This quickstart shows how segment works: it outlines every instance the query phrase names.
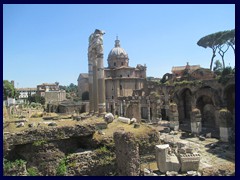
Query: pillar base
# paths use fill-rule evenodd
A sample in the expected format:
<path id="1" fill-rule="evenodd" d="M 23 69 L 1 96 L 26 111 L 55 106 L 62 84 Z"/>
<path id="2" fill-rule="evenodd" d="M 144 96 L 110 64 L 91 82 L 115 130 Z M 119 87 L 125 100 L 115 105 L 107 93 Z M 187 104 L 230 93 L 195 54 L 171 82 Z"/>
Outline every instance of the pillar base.
<path id="1" fill-rule="evenodd" d="M 220 140 L 224 142 L 229 142 L 230 132 L 231 134 L 231 128 L 225 127 L 220 127 Z"/>
<path id="2" fill-rule="evenodd" d="M 195 134 L 200 134 L 200 133 L 202 130 L 202 123 L 199 121 L 194 121 L 196 122 L 191 122 L 191 132 Z"/>
<path id="3" fill-rule="evenodd" d="M 179 129 L 179 121 L 170 121 L 170 128 L 174 130 L 174 131 L 178 131 Z"/>

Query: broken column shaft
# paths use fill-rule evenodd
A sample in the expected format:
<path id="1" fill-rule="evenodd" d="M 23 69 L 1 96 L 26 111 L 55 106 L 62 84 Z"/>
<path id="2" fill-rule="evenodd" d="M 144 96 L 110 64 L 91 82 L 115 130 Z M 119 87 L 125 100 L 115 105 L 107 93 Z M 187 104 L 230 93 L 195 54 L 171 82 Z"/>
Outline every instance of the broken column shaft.
<path id="1" fill-rule="evenodd" d="M 129 132 L 119 131 L 120 132 L 115 132 L 113 136 L 114 136 L 116 158 L 118 171 L 118 175 L 121 176 L 138 176 L 140 173 L 140 164 L 139 151 L 139 147 L 135 139 L 133 134 Z"/>

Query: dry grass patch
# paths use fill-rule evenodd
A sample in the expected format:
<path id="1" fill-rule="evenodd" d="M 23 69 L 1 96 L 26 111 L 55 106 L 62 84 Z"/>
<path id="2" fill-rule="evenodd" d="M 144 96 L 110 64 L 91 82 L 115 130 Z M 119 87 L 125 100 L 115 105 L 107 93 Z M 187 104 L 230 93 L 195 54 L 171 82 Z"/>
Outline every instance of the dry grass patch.
<path id="1" fill-rule="evenodd" d="M 56 122 L 57 123 L 57 127 L 74 126 L 78 124 L 81 125 L 91 125 L 97 123 L 104 122 L 104 121 L 103 117 L 98 117 L 94 116 L 87 118 L 83 120 L 78 121 L 70 119 L 64 119 L 68 116 L 64 115 L 59 115 L 56 113 L 47 113 L 47 116 L 55 117 L 59 117 L 58 120 L 45 120 L 41 117 L 38 117 L 43 112 L 38 112 L 39 115 L 36 115 L 37 117 L 34 116 L 34 117 L 27 118 L 28 122 L 23 123 L 25 124 L 24 127 L 16 127 L 16 123 L 13 122 L 16 120 L 18 120 L 18 118 L 14 118 L 10 120 L 4 120 L 4 132 L 8 132 L 13 133 L 20 132 L 28 129 L 31 128 L 27 126 L 30 124 L 34 124 L 34 127 L 32 128 L 35 128 L 40 124 L 39 126 L 41 127 L 52 128 L 48 126 L 48 123 L 52 122 Z M 45 115 L 46 117 L 46 114 Z"/>
<path id="2" fill-rule="evenodd" d="M 124 129 L 125 132 L 132 132 L 136 138 L 141 138 L 148 137 L 148 133 L 152 131 L 153 129 L 144 124 L 140 124 L 140 127 L 135 129 L 133 124 L 128 124 L 120 122 L 119 121 L 115 119 L 112 123 L 108 124 L 108 128 L 103 130 L 102 129 L 103 134 L 99 134 L 97 131 L 93 136 L 94 139 L 100 142 L 101 141 L 104 139 L 109 138 L 113 138 L 113 133 L 119 130 Z"/>

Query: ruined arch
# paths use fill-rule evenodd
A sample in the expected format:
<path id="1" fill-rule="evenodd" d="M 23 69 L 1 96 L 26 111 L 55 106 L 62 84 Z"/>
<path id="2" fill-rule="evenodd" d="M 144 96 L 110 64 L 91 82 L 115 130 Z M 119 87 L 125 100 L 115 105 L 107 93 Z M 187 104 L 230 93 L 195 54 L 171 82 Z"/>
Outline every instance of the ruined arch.
<path id="1" fill-rule="evenodd" d="M 178 101 L 177 106 L 178 104 L 179 121 L 180 124 L 190 124 L 190 115 L 192 108 L 192 92 L 189 88 L 186 88 L 182 89 L 179 93 L 178 97 Z"/>
<path id="2" fill-rule="evenodd" d="M 202 119 L 202 133 L 207 133 L 211 132 L 212 134 L 212 136 L 218 137 L 219 135 L 219 127 L 216 116 L 216 107 L 215 107 L 211 96 L 205 95 L 199 96 L 196 102 L 196 107 L 201 111 Z"/>
<path id="3" fill-rule="evenodd" d="M 217 112 L 218 106 L 219 108 L 222 102 L 221 100 L 221 96 L 219 96 L 219 91 L 209 86 L 204 86 L 195 92 L 195 106 L 201 111 L 202 119 L 202 133 L 207 133 L 211 132 L 212 134 L 212 136 L 218 137 L 219 135 L 219 125 Z"/>
<path id="4" fill-rule="evenodd" d="M 221 97 L 219 94 L 219 92 L 215 89 L 211 88 L 213 87 L 207 86 L 203 86 L 205 87 L 202 87 L 195 92 L 194 95 L 195 99 L 194 97 L 195 102 L 193 104 L 197 105 L 195 104 L 197 104 L 197 100 L 202 96 L 206 96 L 211 97 L 212 103 L 215 106 L 220 106 L 222 104 Z"/>

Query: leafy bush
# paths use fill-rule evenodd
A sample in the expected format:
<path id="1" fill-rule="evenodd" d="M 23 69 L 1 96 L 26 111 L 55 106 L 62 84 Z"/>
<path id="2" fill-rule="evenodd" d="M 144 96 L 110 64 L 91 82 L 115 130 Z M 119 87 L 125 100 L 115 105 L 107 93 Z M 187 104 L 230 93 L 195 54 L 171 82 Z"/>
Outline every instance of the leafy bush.
<path id="1" fill-rule="evenodd" d="M 37 147 L 42 145 L 46 143 L 46 141 L 44 140 L 37 140 L 39 141 L 35 141 L 32 145 Z"/>
<path id="2" fill-rule="evenodd" d="M 223 84 L 224 86 L 229 80 L 230 78 L 231 80 L 231 76 L 235 74 L 235 67 L 233 70 L 232 67 L 229 66 L 229 67 L 224 68 L 219 79 L 219 82 Z"/>
<path id="3" fill-rule="evenodd" d="M 110 152 L 107 148 L 106 146 L 103 146 L 95 150 L 96 154 L 99 155 L 105 154 L 109 154 Z"/>
<path id="4" fill-rule="evenodd" d="M 26 162 L 24 160 L 20 159 L 18 159 L 12 162 L 5 159 L 4 160 L 4 170 L 7 171 L 15 167 L 19 167 L 23 166 Z"/>
<path id="5" fill-rule="evenodd" d="M 58 176 L 62 176 L 66 175 L 67 169 L 66 162 L 66 158 L 65 158 L 61 160 L 56 170 L 56 175 Z"/>
<path id="6" fill-rule="evenodd" d="M 27 169 L 28 175 L 29 176 L 37 176 L 38 174 L 38 172 L 36 168 L 32 167 Z"/>
<path id="7" fill-rule="evenodd" d="M 100 157 L 98 161 L 100 165 L 105 165 L 113 163 L 114 158 L 115 160 L 114 153 L 109 150 L 106 146 L 103 146 L 95 150 L 97 156 Z"/>

